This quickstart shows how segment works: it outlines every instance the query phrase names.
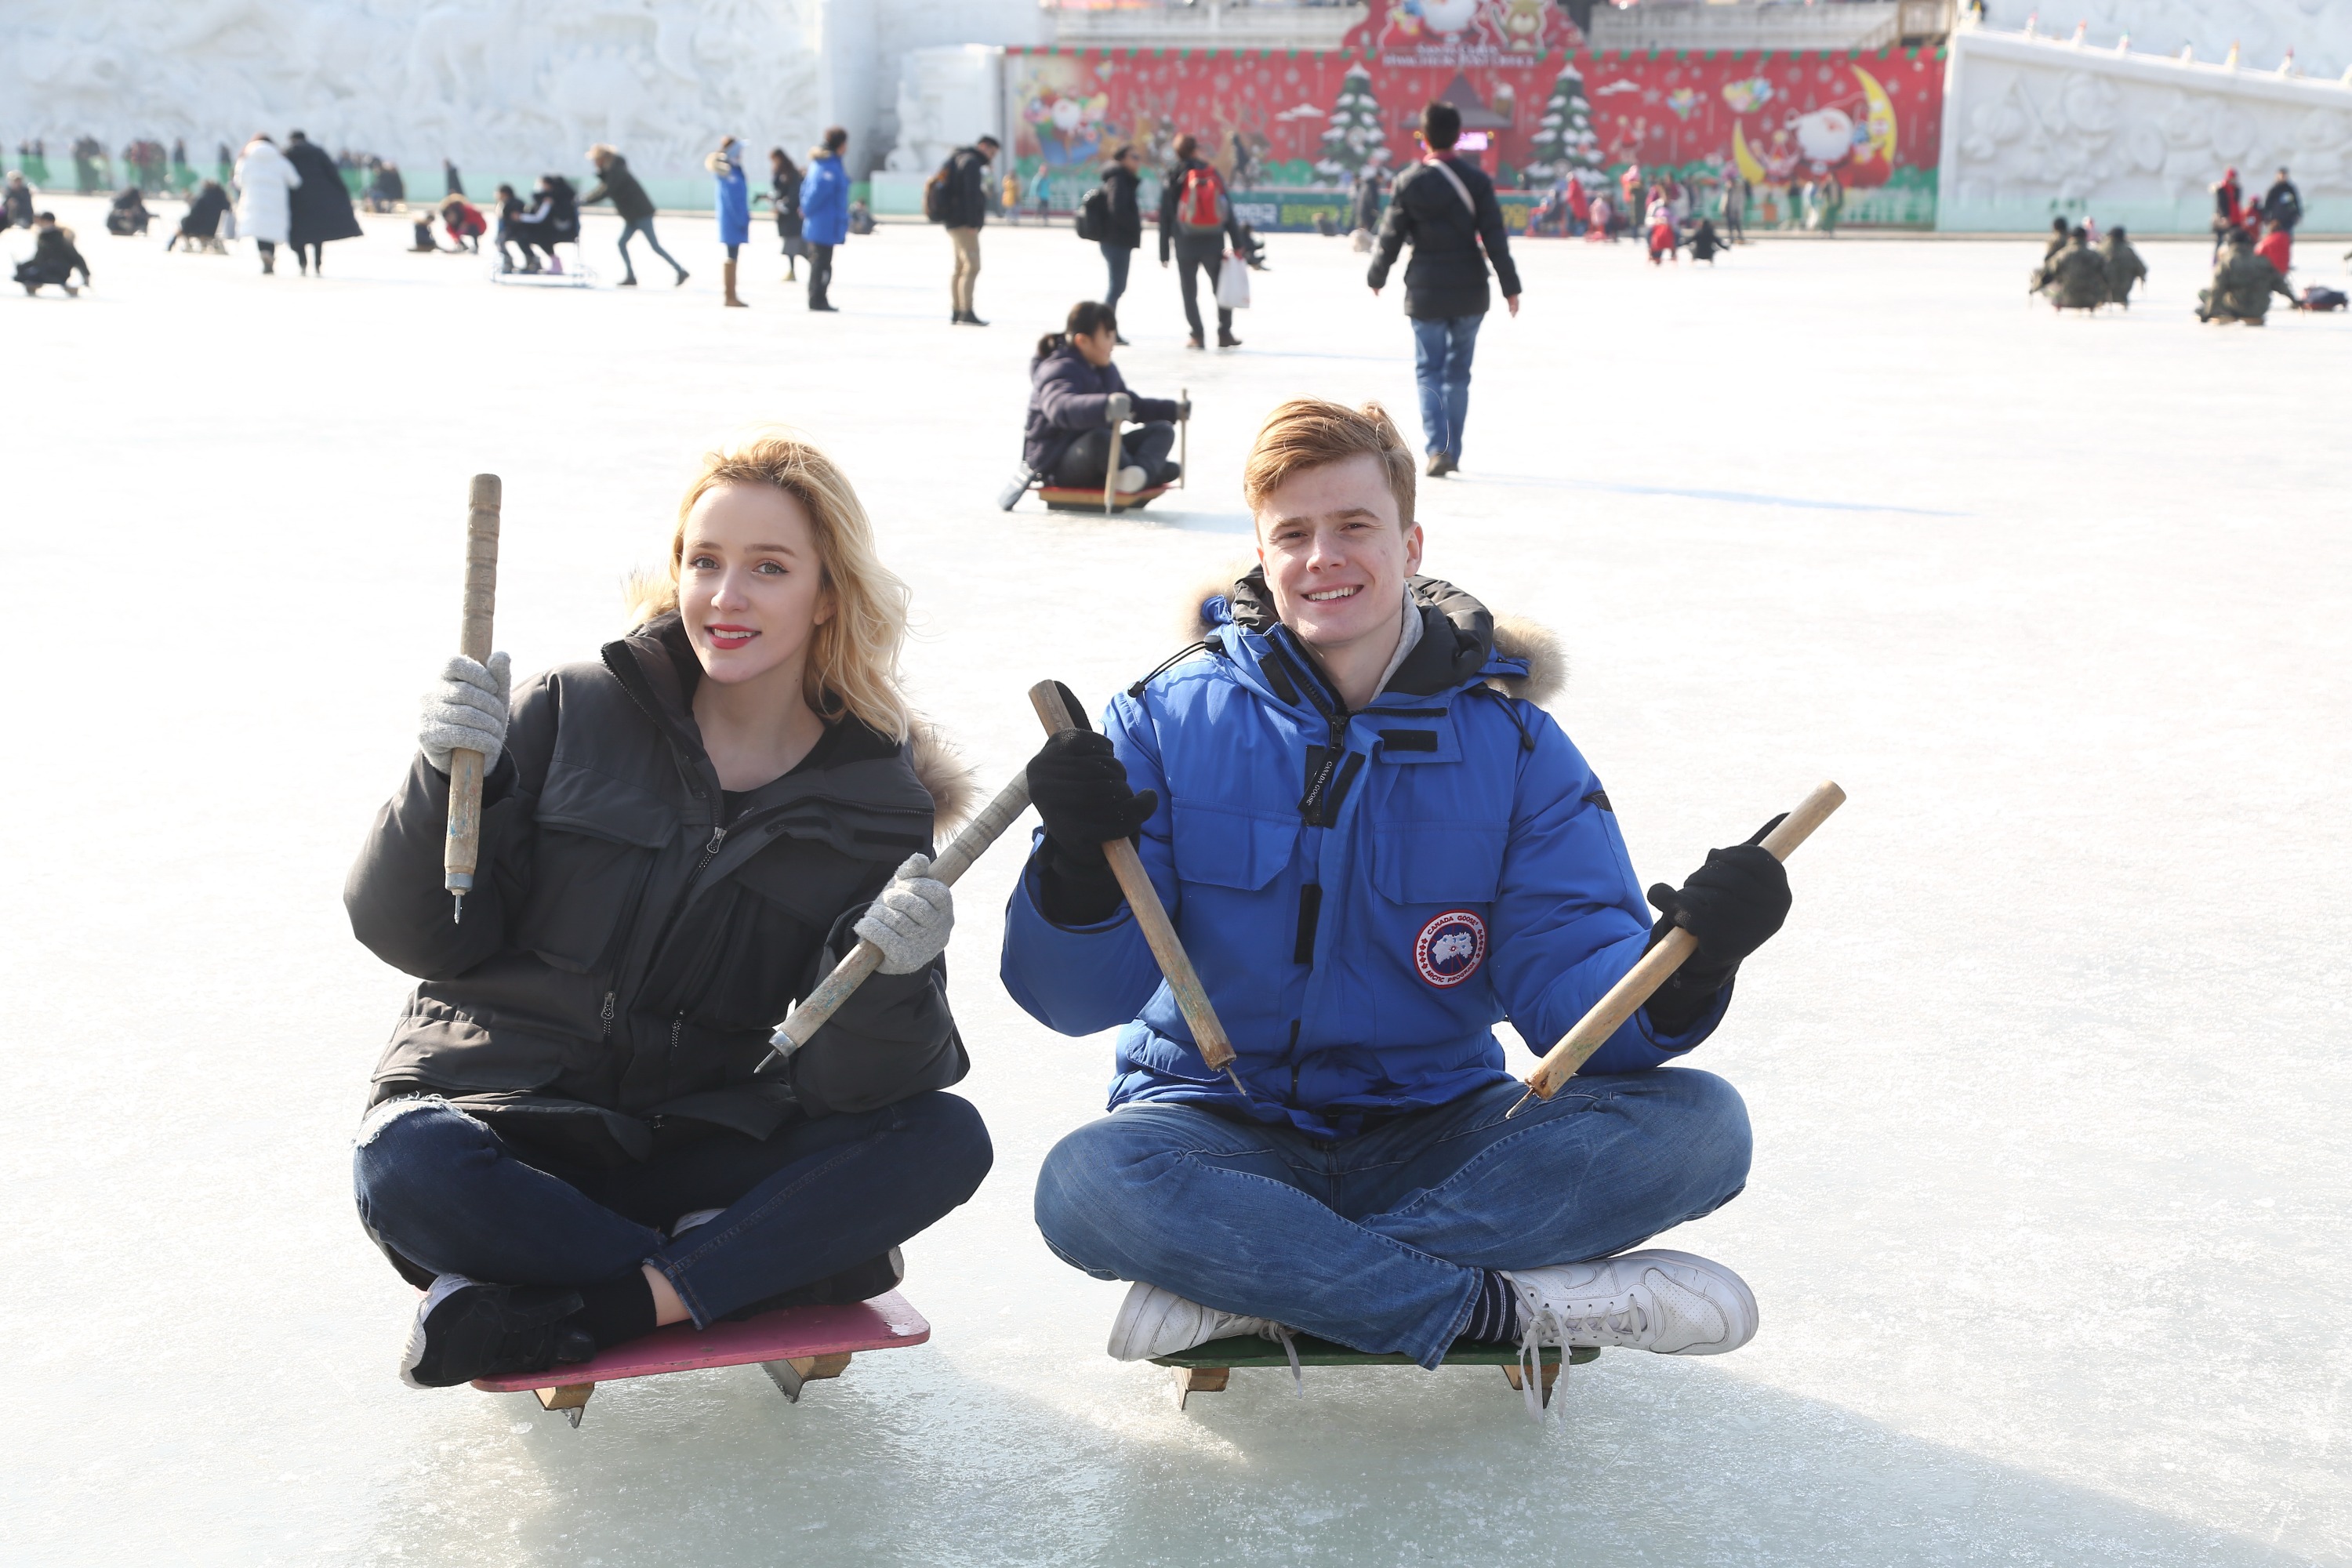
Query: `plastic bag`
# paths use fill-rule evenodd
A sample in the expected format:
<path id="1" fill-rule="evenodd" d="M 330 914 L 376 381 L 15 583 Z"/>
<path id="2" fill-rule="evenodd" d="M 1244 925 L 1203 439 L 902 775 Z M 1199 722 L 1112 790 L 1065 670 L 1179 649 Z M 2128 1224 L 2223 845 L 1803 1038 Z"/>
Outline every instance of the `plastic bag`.
<path id="1" fill-rule="evenodd" d="M 1251 290 L 1248 268 L 1244 258 L 1237 255 L 1228 254 L 1221 265 L 1215 293 L 1216 305 L 1222 310 L 1247 310 L 1251 304 Z"/>

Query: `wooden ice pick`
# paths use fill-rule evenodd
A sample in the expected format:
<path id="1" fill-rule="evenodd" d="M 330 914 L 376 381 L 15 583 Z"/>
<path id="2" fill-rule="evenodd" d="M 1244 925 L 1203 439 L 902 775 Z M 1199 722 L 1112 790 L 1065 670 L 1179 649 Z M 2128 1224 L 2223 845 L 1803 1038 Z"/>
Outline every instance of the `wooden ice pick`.
<path id="1" fill-rule="evenodd" d="M 487 664 L 491 656 L 502 487 L 498 475 L 478 473 L 470 485 L 460 652 L 478 663 Z M 445 886 L 453 897 L 453 921 L 461 921 L 464 897 L 473 889 L 478 857 L 484 756 L 478 752 L 459 748 L 451 752 L 449 804 L 445 854 Z"/>
<path id="2" fill-rule="evenodd" d="M 1197 974 L 1133 845 L 1123 837 L 1104 844 L 1103 851 L 1207 1066 L 1223 1070 L 1245 1100 L 1251 1097 L 1232 1065 L 1236 1055 Z M 1079 727 L 1068 711 L 1054 681 L 1046 680 L 1032 688 L 1029 696 L 1048 735 Z"/>
<path id="3" fill-rule="evenodd" d="M 789 1053 L 805 1045 L 868 976 L 877 972 L 884 953 L 872 942 L 861 939 L 828 976 L 795 1006 L 775 1033 L 783 1037 L 773 1046 L 779 1053 Z M 951 886 L 1031 804 L 1025 767 L 975 816 L 932 863 L 929 876 Z"/>
<path id="4" fill-rule="evenodd" d="M 1528 1079 L 1528 1090 L 1506 1114 L 1506 1121 L 1517 1115 L 1532 1098 L 1548 1100 L 1616 1030 L 1661 987 L 1698 946 L 1688 931 L 1676 928 L 1660 941 L 1547 1053 Z M 1846 799 L 1845 794 L 1835 783 L 1824 782 L 1763 839 L 1761 846 L 1783 862 Z"/>

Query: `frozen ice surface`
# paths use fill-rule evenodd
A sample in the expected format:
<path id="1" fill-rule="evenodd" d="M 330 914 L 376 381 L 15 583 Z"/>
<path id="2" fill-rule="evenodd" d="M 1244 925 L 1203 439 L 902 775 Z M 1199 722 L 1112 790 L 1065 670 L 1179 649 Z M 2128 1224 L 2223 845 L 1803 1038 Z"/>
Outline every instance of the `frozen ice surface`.
<path id="1" fill-rule="evenodd" d="M 1853 800 L 1793 863 L 1798 908 L 1696 1060 L 1742 1088 L 1759 1134 L 1747 1194 L 1668 1239 L 1738 1267 L 1764 1306 L 1758 1341 L 1721 1361 L 1612 1353 L 1567 1380 L 1567 1425 L 1538 1432 L 1493 1371 L 1315 1373 L 1302 1403 L 1270 1372 L 1175 1411 L 1162 1373 L 1102 1354 L 1118 1292 L 1055 1261 L 1028 1217 L 1043 1151 L 1101 1104 L 1108 1041 L 1058 1039 L 1015 1011 L 992 978 L 1000 906 L 1019 851 L 1000 847 L 965 881 L 954 993 L 999 1163 L 976 1202 L 910 1246 L 909 1296 L 937 1325 L 928 1348 L 866 1357 L 793 1408 L 751 1368 L 605 1386 L 576 1433 L 523 1396 L 406 1390 L 392 1373 L 413 1300 L 361 1237 L 348 1199 L 348 1136 L 405 984 L 352 942 L 338 892 L 361 832 L 406 760 L 416 691 L 455 638 L 466 476 L 505 476 L 499 640 L 522 669 L 583 655 L 616 627 L 619 574 L 653 553 L 700 442 L 755 416 L 801 421 L 846 461 L 919 597 L 913 680 L 992 784 L 1034 748 L 1025 686 L 1055 674 L 1095 704 L 1175 647 L 1180 591 L 1250 545 L 1235 477 L 1255 422 L 1281 395 L 1381 396 L 1417 426 L 1396 291 L 1372 302 L 1343 242 L 1277 237 L 1236 354 L 1185 353 L 1171 276 L 1139 258 L 1122 363 L 1143 392 L 1192 391 L 1192 487 L 1118 522 L 992 507 L 1017 446 L 1029 342 L 1100 280 L 1096 252 L 1060 229 L 988 230 L 979 330 L 949 328 L 945 240 L 894 226 L 842 252 L 836 318 L 806 315 L 763 245 L 745 263 L 750 310 L 721 311 L 708 225 L 661 220 L 695 281 L 572 293 L 491 288 L 474 262 L 402 254 L 406 226 L 378 219 L 314 281 L 105 237 L 95 204 L 67 202 L 99 281 L 82 300 L 4 298 L 5 571 L 16 604 L 1 973 L 0 1232 L 7 1241 L 0 1555 L 13 1562 L 727 1563 L 2271 1563 L 2352 1561 L 2347 1044 L 2347 508 L 2342 426 L 2352 320 L 2275 316 L 2267 331 L 2200 329 L 2188 316 L 2205 247 L 2149 244 L 2156 289 L 2130 314 L 2058 318 L 2021 298 L 2034 243 L 1764 242 L 1709 269 L 1649 269 L 1628 247 L 1525 244 L 1528 312 L 1486 326 L 1463 477 L 1424 488 L 1430 569 L 1562 633 L 1574 668 L 1556 710 L 1605 778 L 1644 877 L 1672 879 L 1832 775 Z"/>

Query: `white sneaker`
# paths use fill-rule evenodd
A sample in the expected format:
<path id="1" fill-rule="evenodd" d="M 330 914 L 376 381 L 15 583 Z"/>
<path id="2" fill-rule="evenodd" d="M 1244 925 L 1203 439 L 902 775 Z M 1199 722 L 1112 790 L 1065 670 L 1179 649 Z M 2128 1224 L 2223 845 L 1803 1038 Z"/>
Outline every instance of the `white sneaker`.
<path id="1" fill-rule="evenodd" d="M 1229 1313 L 1192 1302 L 1158 1286 L 1138 1280 L 1131 1287 L 1114 1322 L 1108 1347 L 1109 1355 L 1122 1361 L 1142 1361 L 1183 1351 L 1212 1341 L 1234 1336 L 1257 1336 L 1280 1342 L 1286 1332 L 1268 1320 Z"/>
<path id="2" fill-rule="evenodd" d="M 1625 1347 L 1669 1354 L 1721 1354 L 1738 1349 L 1752 1338 L 1759 1324 L 1759 1310 L 1750 1289 L 1729 1268 L 1687 1253 L 1651 1248 L 1599 1260 L 1502 1273 L 1516 1292 L 1523 1335 L 1529 1345 L 1571 1348 Z"/>
<path id="3" fill-rule="evenodd" d="M 1134 493 L 1145 488 L 1149 475 L 1140 465 L 1129 464 L 1121 468 L 1116 487 L 1121 493 Z"/>

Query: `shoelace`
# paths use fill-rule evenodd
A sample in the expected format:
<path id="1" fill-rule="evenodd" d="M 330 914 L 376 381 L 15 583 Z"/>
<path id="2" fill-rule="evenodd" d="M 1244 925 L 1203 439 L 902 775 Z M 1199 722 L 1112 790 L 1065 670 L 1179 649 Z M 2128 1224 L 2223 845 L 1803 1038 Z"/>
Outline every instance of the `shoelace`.
<path id="1" fill-rule="evenodd" d="M 1294 1377 L 1294 1396 L 1303 1399 L 1303 1369 L 1296 1345 L 1292 1331 L 1277 1323 L 1268 1323 L 1266 1327 L 1259 1331 L 1261 1336 L 1279 1342 L 1286 1351 Z"/>
<path id="2" fill-rule="evenodd" d="M 1629 1297 L 1616 1299 L 1598 1311 L 1582 1315 L 1562 1315 L 1548 1309 L 1530 1315 L 1524 1323 L 1518 1361 L 1523 1395 L 1530 1416 L 1540 1426 L 1547 1424 L 1550 1415 L 1543 1400 L 1541 1389 L 1541 1352 L 1547 1334 L 1561 1352 L 1563 1376 L 1570 1355 L 1570 1341 L 1576 1337 L 1630 1341 L 1647 1328 L 1646 1319 L 1637 1303 Z"/>

